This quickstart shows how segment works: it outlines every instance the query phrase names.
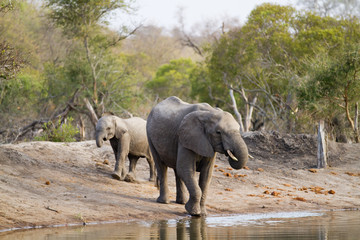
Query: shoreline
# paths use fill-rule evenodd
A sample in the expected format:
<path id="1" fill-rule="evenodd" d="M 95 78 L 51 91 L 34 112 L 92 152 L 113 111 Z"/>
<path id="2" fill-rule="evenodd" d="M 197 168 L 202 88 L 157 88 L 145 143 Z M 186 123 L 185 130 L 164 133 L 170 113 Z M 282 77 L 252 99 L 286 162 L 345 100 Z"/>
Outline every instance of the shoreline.
<path id="1" fill-rule="evenodd" d="M 31 226 L 20 227 L 14 228 L 4 229 L 0 229 L 0 237 L 4 232 L 4 234 L 11 233 L 18 231 L 24 231 L 41 229 L 60 228 L 68 228 L 84 226 L 95 226 L 111 224 L 128 223 L 142 223 L 140 222 L 152 223 L 165 220 L 166 221 L 178 221 L 186 219 L 195 218 L 230 218 L 242 216 L 263 216 L 265 217 L 255 218 L 256 221 L 266 219 L 273 219 L 271 218 L 280 219 L 293 219 L 307 217 L 321 216 L 329 212 L 335 212 L 356 211 L 360 211 L 360 208 L 355 208 L 353 209 L 337 209 L 321 210 L 307 211 L 279 212 L 274 212 L 252 213 L 240 214 L 218 215 L 195 217 L 189 216 L 191 215 L 181 217 L 177 219 L 167 219 L 145 220 L 134 219 L 130 220 L 123 220 L 101 221 L 97 222 L 77 223 L 47 225 Z M 296 216 L 291 216 L 293 214 L 298 214 L 300 213 L 304 213 L 304 215 Z M 273 217 L 277 215 L 285 215 L 285 217 Z M 291 214 L 287 217 L 286 215 Z"/>
<path id="2" fill-rule="evenodd" d="M 140 221 L 184 218 L 188 215 L 183 205 L 175 204 L 175 178 L 172 170 L 168 171 L 170 195 L 170 204 L 161 204 L 156 202 L 159 193 L 153 182 L 148 182 L 149 174 L 148 164 L 145 159 L 140 159 L 136 169 L 137 184 L 111 179 L 114 162 L 110 144 L 98 149 L 93 141 L 71 143 L 29 142 L 0 145 L 0 191 L 3 195 L 0 199 L 0 233 L 7 229 L 27 229 L 50 226 L 66 226 L 87 223 Z M 224 155 L 218 154 L 208 194 L 206 205 L 209 217 L 245 214 L 260 214 L 268 212 L 321 211 L 352 209 L 360 209 L 360 160 L 360 146 L 355 144 L 343 145 L 339 144 L 332 152 L 336 158 L 329 159 L 332 166 L 322 169 L 313 169 L 313 164 L 316 160 L 310 150 L 303 147 L 302 143 L 294 142 L 305 154 L 286 150 L 275 152 L 270 149 L 261 149 L 264 145 L 258 140 L 246 139 L 250 154 L 255 158 L 249 161 L 246 169 L 237 170 L 231 169 Z M 276 150 L 281 149 L 276 141 L 272 144 Z M 283 138 L 277 138 L 281 143 Z"/>

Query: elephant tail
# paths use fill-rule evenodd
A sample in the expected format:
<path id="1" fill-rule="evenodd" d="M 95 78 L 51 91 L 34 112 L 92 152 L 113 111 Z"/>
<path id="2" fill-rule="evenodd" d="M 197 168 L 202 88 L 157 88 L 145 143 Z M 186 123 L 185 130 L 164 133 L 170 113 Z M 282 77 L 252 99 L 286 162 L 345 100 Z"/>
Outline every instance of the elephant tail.
<path id="1" fill-rule="evenodd" d="M 155 185 L 155 186 L 159 191 L 160 187 L 160 181 L 158 176 L 156 176 Z"/>

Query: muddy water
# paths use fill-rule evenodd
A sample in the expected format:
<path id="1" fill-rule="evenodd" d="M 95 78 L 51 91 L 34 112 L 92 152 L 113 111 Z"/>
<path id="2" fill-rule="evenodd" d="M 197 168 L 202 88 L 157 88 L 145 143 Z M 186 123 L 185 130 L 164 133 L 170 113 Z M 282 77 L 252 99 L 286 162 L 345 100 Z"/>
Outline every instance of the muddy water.
<path id="1" fill-rule="evenodd" d="M 325 240 L 332 239 L 360 239 L 360 211 L 337 211 L 320 213 L 308 212 L 279 213 L 257 214 L 253 214 L 230 216 L 222 216 L 202 218 L 187 217 L 180 220 L 173 220 L 119 223 L 107 224 L 101 224 L 73 227 L 63 227 L 28 230 L 21 230 L 0 233 L 0 239 L 22 239 L 26 240 L 35 239 L 85 239 L 87 240 L 110 239 L 207 239 L 313 239 Z"/>

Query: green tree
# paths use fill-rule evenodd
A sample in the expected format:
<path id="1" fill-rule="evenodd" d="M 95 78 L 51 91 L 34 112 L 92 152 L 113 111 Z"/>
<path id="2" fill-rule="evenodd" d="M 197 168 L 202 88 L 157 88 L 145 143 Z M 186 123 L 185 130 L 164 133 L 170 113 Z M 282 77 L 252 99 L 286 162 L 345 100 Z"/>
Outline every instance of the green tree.
<path id="1" fill-rule="evenodd" d="M 359 22 L 356 18 L 338 19 L 330 17 L 322 17 L 311 12 L 299 11 L 291 7 L 272 4 L 263 4 L 253 10 L 244 26 L 240 28 L 236 28 L 224 33 L 219 40 L 214 42 L 208 50 L 205 62 L 207 70 L 201 72 L 199 82 L 203 84 L 202 90 L 207 92 L 214 104 L 227 108 L 231 107 L 234 111 L 234 103 L 241 108 L 240 112 L 247 119 L 252 118 L 251 106 L 255 107 L 255 114 L 261 118 L 265 118 L 270 125 L 278 130 L 292 131 L 301 116 L 295 112 L 298 107 L 295 90 L 307 73 L 304 62 L 315 57 L 319 54 L 326 54 L 334 58 L 349 44 L 356 43 L 359 39 Z M 229 89 L 235 93 L 235 100 L 229 97 Z M 197 96 L 202 97 L 207 95 L 198 91 Z"/>
<path id="2" fill-rule="evenodd" d="M 92 90 L 91 96 L 97 110 L 104 108 L 103 103 L 103 99 L 99 99 L 99 92 L 98 88 L 100 73 L 103 72 L 104 66 L 109 66 L 105 63 L 110 53 L 110 48 L 126 37 L 125 35 L 115 35 L 106 30 L 102 27 L 107 24 L 106 17 L 115 10 L 121 10 L 128 13 L 131 10 L 130 5 L 123 0 L 111 0 L 107 1 L 95 0 L 84 0 L 80 1 L 70 0 L 47 0 L 45 5 L 51 9 L 50 16 L 57 24 L 63 28 L 65 34 L 74 39 L 78 39 L 83 43 L 83 47 L 90 74 L 83 75 L 80 77 L 87 77 L 81 82 L 86 83 L 90 80 L 86 79 L 90 77 L 92 86 L 88 88 Z M 81 54 L 79 60 L 83 60 Z M 97 105 L 101 103 L 101 107 Z M 87 88 L 89 85 L 85 84 Z"/>
<path id="3" fill-rule="evenodd" d="M 9 81 L 15 78 L 16 75 L 25 64 L 26 62 L 23 52 L 11 43 L 12 41 L 6 38 L 7 32 L 5 27 L 1 25 L 0 28 L 0 106 L 4 99 L 10 84 Z M 17 1 L 0 0 L 0 19 L 11 18 L 8 13 L 14 10 L 17 4 Z"/>
<path id="4" fill-rule="evenodd" d="M 153 94 L 163 99 L 170 96 L 175 95 L 185 100 L 190 100 L 189 96 L 191 91 L 190 75 L 195 66 L 195 64 L 189 59 L 178 59 L 176 60 L 171 60 L 169 64 L 165 64 L 158 69 L 154 78 L 146 84 L 147 88 L 151 90 Z"/>
<path id="5" fill-rule="evenodd" d="M 309 111 L 313 112 L 316 117 L 330 119 L 338 112 L 343 112 L 345 115 L 350 127 L 352 130 L 354 139 L 358 143 L 360 140 L 358 128 L 358 103 L 360 99 L 359 90 L 360 92 L 360 47 L 356 46 L 345 51 L 340 54 L 335 58 L 330 58 L 327 56 L 310 62 L 309 67 L 309 74 L 307 75 L 303 85 L 299 89 L 299 98 L 302 108 L 308 108 Z"/>
<path id="6" fill-rule="evenodd" d="M 252 108 L 256 106 L 261 118 L 266 117 L 274 123 L 278 120 L 285 103 L 288 80 L 284 70 L 290 71 L 288 66 L 291 64 L 293 51 L 293 42 L 292 33 L 294 16 L 296 12 L 294 8 L 283 6 L 268 4 L 263 4 L 252 11 L 247 22 L 243 27 L 233 29 L 223 34 L 219 40 L 214 43 L 210 49 L 206 62 L 208 69 L 208 77 L 207 88 L 215 104 L 227 108 L 231 106 L 233 111 L 234 102 L 242 109 L 241 114 L 245 116 L 245 130 L 250 129 L 250 123 L 253 111 Z M 234 91 L 236 94 L 232 104 L 229 94 L 229 90 Z"/>

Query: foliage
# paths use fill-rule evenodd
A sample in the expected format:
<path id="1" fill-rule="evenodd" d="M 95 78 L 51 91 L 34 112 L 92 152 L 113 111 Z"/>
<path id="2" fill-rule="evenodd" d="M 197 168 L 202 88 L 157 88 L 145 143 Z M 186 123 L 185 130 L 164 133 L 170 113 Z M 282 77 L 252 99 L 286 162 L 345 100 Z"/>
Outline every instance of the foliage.
<path id="1" fill-rule="evenodd" d="M 16 6 L 18 3 L 18 1 L 16 0 L 0 0 L 0 13 L 7 13 L 9 11 L 13 10 Z"/>
<path id="2" fill-rule="evenodd" d="M 147 88 L 151 90 L 153 94 L 163 99 L 169 96 L 175 95 L 185 100 L 189 99 L 191 88 L 191 84 L 189 79 L 191 72 L 195 66 L 193 62 L 189 59 L 178 59 L 176 60 L 171 60 L 169 64 L 165 64 L 158 69 L 155 76 L 152 80 L 147 83 Z"/>
<path id="3" fill-rule="evenodd" d="M 340 54 L 335 58 L 330 58 L 326 56 L 320 59 L 317 59 L 309 63 L 309 70 L 303 85 L 299 89 L 299 95 L 300 106 L 303 108 L 307 108 L 314 113 L 315 116 L 330 119 L 340 112 L 344 113 L 351 127 L 354 131 L 354 137 L 359 141 L 358 137 L 357 126 L 354 126 L 354 120 L 353 110 L 360 99 L 359 90 L 360 92 L 360 46 L 356 45 L 354 47 L 350 47 Z"/>
<path id="4" fill-rule="evenodd" d="M 76 141 L 75 136 L 80 132 L 77 128 L 73 126 L 72 121 L 73 123 L 73 118 L 69 117 L 68 116 L 63 124 L 59 118 L 55 124 L 54 123 L 50 121 L 46 123 L 43 124 L 43 130 L 44 130 L 41 136 L 35 137 L 35 140 L 40 141 L 64 142 L 72 142 Z"/>
<path id="5" fill-rule="evenodd" d="M 354 109 L 358 98 L 358 43 L 360 39 L 360 23 L 358 18 L 352 15 L 336 17 L 335 12 L 339 12 L 339 8 L 334 8 L 329 15 L 319 11 L 298 10 L 292 7 L 265 3 L 254 8 L 243 26 L 227 26 L 215 32 L 204 31 L 193 39 L 205 39 L 209 41 L 197 45 L 202 55 L 196 57 L 175 38 L 180 34 L 174 31 L 170 33 L 161 27 L 147 26 L 140 28 L 130 37 L 125 25 L 120 23 L 124 32 L 115 32 L 108 28 L 106 17 L 115 10 L 130 14 L 132 1 L 112 0 L 46 0 L 42 6 L 35 6 L 33 2 L 0 0 L 0 79 L 0 120 L 5 123 L 2 128 L 12 127 L 18 129 L 29 121 L 35 119 L 48 119 L 56 115 L 66 107 L 70 108 L 73 114 L 89 115 L 83 99 L 88 99 L 99 117 L 103 111 L 111 111 L 121 116 L 139 115 L 145 118 L 150 111 L 155 99 L 176 95 L 187 101 L 201 101 L 233 112 L 229 89 L 233 90 L 239 111 L 245 117 L 250 106 L 254 107 L 253 120 L 263 120 L 267 129 L 283 131 L 312 132 L 314 122 L 321 118 L 330 121 L 336 116 L 349 130 L 355 119 Z M 339 1 L 321 0 L 322 3 L 338 2 L 337 7 L 345 5 Z M 72 101 L 73 93 L 79 89 L 76 100 Z M 192 39 L 188 38 L 186 44 L 192 43 Z M 6 3 L 16 3 L 11 6 Z"/>
<path id="6" fill-rule="evenodd" d="M 63 28 L 68 35 L 79 36 L 83 37 L 89 35 L 93 31 L 101 27 L 100 26 L 99 23 L 106 24 L 106 16 L 111 12 L 115 10 L 120 9 L 124 11 L 129 11 L 131 6 L 123 0 L 109 0 L 105 1 L 93 0 L 83 0 L 79 1 L 75 0 L 46 0 L 46 6 L 52 10 L 50 14 L 50 18 L 54 20 L 57 24 Z"/>
<path id="7" fill-rule="evenodd" d="M 198 81 L 202 85 L 195 94 L 201 101 L 206 100 L 225 108 L 231 104 L 228 92 L 231 87 L 237 93 L 236 100 L 243 114 L 245 110 L 244 106 L 257 96 L 256 110 L 255 114 L 273 124 L 277 130 L 292 131 L 297 122 L 304 122 L 301 119 L 303 112 L 297 112 L 298 107 L 297 98 L 295 89 L 299 86 L 307 74 L 306 61 L 316 58 L 320 55 L 326 55 L 334 59 L 350 44 L 356 43 L 360 37 L 359 19 L 355 18 L 348 18 L 338 19 L 331 17 L 322 17 L 311 12 L 299 11 L 291 7 L 272 4 L 263 4 L 253 10 L 244 26 L 240 28 L 235 28 L 225 33 L 208 49 L 205 64 L 205 68 L 199 76 Z"/>
<path id="8" fill-rule="evenodd" d="M 4 38 L 7 32 L 6 27 L 2 26 L 4 22 L 6 25 L 6 21 L 0 21 L 0 105 L 4 99 L 7 94 L 7 89 L 9 89 L 9 81 L 15 78 L 17 73 L 26 65 L 26 62 L 23 51 L 22 52 L 21 48 L 13 44 L 11 40 Z M 8 16 L 11 15 L 9 12 L 14 11 L 17 6 L 17 1 L 0 0 L 0 15 L 3 19 L 8 18 L 12 18 Z"/>
<path id="9" fill-rule="evenodd" d="M 101 115 L 104 108 L 103 104 L 104 98 L 99 99 L 99 91 L 98 86 L 100 77 L 99 73 L 108 73 L 108 66 L 106 61 L 111 55 L 110 48 L 114 46 L 126 36 L 117 36 L 109 31 L 106 31 L 102 26 L 108 23 L 104 20 L 113 10 L 122 10 L 126 12 L 130 10 L 130 5 L 123 0 L 111 0 L 107 1 L 95 0 L 86 0 L 82 1 L 68 0 L 46 0 L 46 6 L 51 9 L 49 16 L 57 25 L 61 27 L 66 35 L 73 40 L 79 39 L 83 44 L 83 48 L 85 55 L 80 54 L 76 55 L 78 64 L 85 59 L 88 64 L 80 63 L 84 72 L 80 73 L 83 86 L 93 91 L 88 93 L 91 97 L 95 106 L 95 110 L 98 110 L 98 115 Z M 104 94 L 100 97 L 105 97 L 108 95 Z"/>
<path id="10" fill-rule="evenodd" d="M 209 70 L 204 62 L 199 62 L 193 69 L 190 74 L 189 77 L 191 84 L 191 89 L 190 96 L 192 99 L 196 99 L 197 101 L 201 101 L 211 103 L 215 102 L 213 101 L 215 100 L 211 98 L 212 90 L 208 84 L 209 80 Z"/>
<path id="11" fill-rule="evenodd" d="M 182 56 L 183 52 L 175 38 L 166 34 L 162 28 L 154 27 L 143 28 L 136 36 L 124 40 L 121 45 L 116 43 L 125 38 L 124 31 L 120 34 L 108 29 L 105 20 L 105 14 L 91 22 L 87 22 L 80 26 L 81 21 L 72 23 L 70 18 L 68 24 L 62 25 L 62 20 L 56 24 L 49 19 L 54 9 L 49 9 L 44 5 L 40 6 L 28 1 L 15 1 L 11 3 L 20 2 L 15 8 L 7 9 L 6 14 L 0 13 L 0 39 L 8 44 L 13 53 L 17 53 L 27 61 L 11 73 L 11 78 L 0 82 L 0 120 L 5 123 L 0 128 L 0 135 L 7 128 L 11 128 L 16 131 L 34 119 L 48 119 L 62 111 L 66 107 L 77 114 L 87 115 L 87 109 L 84 104 L 84 98 L 88 98 L 99 115 L 104 111 L 111 111 L 119 115 L 126 117 L 133 114 L 146 118 L 154 101 L 153 97 L 145 93 L 146 82 L 152 79 L 156 72 L 158 67 Z M 97 8 L 95 2 L 106 5 L 111 2 L 97 0 L 88 5 Z M 71 1 L 79 7 L 84 7 L 88 1 Z M 77 88 L 82 90 L 76 96 L 75 102 L 71 100 Z M 84 118 L 87 130 L 91 132 L 88 119 Z M 73 32 L 70 28 L 65 28 L 73 24 L 78 31 Z M 115 4 L 111 8 L 103 8 L 104 11 L 115 9 Z M 125 12 L 129 11 L 130 7 L 124 5 Z M 65 3 L 67 1 L 51 1 L 52 3 L 59 2 Z M 94 93 L 94 78 L 97 86 Z M 69 12 L 76 9 L 66 8 Z M 62 9 L 56 6 L 56 10 Z M 80 16 L 75 17 L 78 21 Z M 119 3 L 122 1 L 111 1 Z"/>
<path id="12" fill-rule="evenodd" d="M 317 1 L 311 0 L 298 0 L 297 3 L 307 9 L 307 10 L 315 12 L 321 16 L 340 16 L 344 17 L 353 16 L 359 16 L 359 10 L 360 2 L 357 0 L 315 0 Z"/>
<path id="13" fill-rule="evenodd" d="M 0 42 L 0 83 L 5 80 L 7 80 L 15 77 L 17 72 L 23 67 L 24 63 L 25 62 L 21 53 L 19 52 L 7 42 L 3 41 L 4 42 Z"/>

